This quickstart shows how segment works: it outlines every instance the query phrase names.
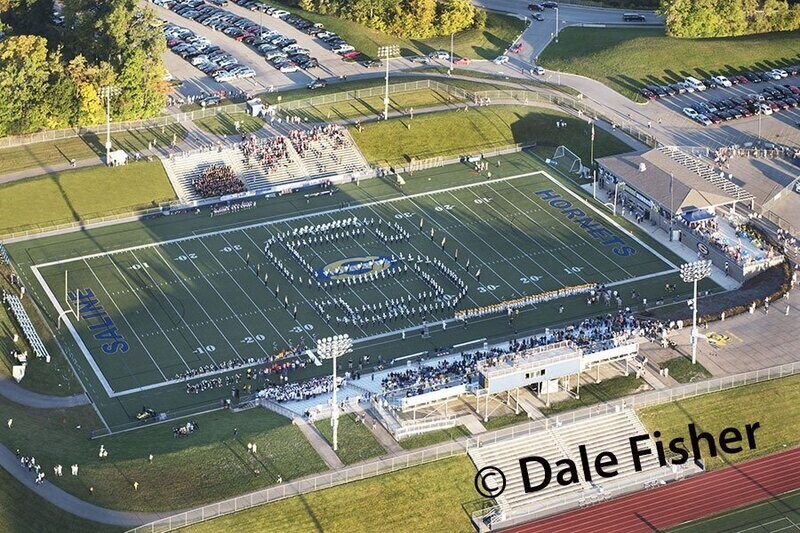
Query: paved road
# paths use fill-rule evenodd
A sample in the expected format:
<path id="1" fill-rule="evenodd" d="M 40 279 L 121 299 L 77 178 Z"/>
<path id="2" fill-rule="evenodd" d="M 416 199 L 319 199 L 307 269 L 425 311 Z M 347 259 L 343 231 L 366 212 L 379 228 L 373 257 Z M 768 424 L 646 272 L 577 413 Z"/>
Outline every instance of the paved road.
<path id="1" fill-rule="evenodd" d="M 83 393 L 70 396 L 63 396 L 45 395 L 31 391 L 20 386 L 9 377 L 0 375 L 0 395 L 11 401 L 28 407 L 46 409 L 53 409 L 68 408 L 83 405 L 89 405 L 89 398 Z"/>
<path id="2" fill-rule="evenodd" d="M 538 14 L 543 16 L 544 21 L 538 21 L 532 18 L 533 12 L 527 9 L 529 1 L 511 0 L 474 0 L 475 4 L 490 10 L 513 14 L 531 21 L 530 25 L 521 38 L 524 43 L 523 49 L 519 55 L 515 58 L 517 62 L 523 62 L 529 65 L 535 64 L 535 60 L 552 40 L 556 38 L 558 32 L 569 26 L 592 25 L 623 25 L 633 27 L 639 27 L 663 24 L 664 20 L 652 11 L 637 11 L 646 17 L 646 23 L 625 23 L 622 19 L 623 13 L 628 10 L 562 4 L 556 9 L 546 9 Z"/>

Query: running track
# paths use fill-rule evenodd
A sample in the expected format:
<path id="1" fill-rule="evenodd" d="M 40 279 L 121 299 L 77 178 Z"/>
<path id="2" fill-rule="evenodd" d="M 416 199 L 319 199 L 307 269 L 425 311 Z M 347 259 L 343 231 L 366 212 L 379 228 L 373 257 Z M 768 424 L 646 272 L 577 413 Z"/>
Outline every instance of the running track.
<path id="1" fill-rule="evenodd" d="M 703 473 L 685 480 L 571 512 L 535 521 L 513 529 L 515 533 L 541 532 L 598 533 L 607 532 L 642 533 L 662 530 L 686 522 L 766 499 L 800 487 L 800 447 L 792 450 L 757 459 L 708 473 Z"/>

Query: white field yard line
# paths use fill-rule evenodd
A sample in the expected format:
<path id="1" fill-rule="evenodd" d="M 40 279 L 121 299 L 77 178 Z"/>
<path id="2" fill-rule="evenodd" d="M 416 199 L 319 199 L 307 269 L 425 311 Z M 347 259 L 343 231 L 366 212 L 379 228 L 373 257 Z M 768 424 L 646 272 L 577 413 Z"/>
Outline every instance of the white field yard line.
<path id="1" fill-rule="evenodd" d="M 298 215 L 277 220 L 272 220 L 201 233 L 155 242 L 81 256 L 33 265 L 39 268 L 56 265 L 118 253 L 123 253 L 135 250 L 150 248 L 167 244 L 178 243 L 195 239 L 240 231 L 255 228 L 287 223 L 298 220 L 344 212 L 352 211 L 371 206 L 405 201 L 440 193 L 485 186 L 485 182 L 468 184 L 392 198 L 357 204 L 343 208 L 335 208 L 317 212 Z M 542 174 L 550 178 L 545 171 L 537 171 L 501 178 L 494 178 L 491 182 L 502 182 Z"/>
<path id="2" fill-rule="evenodd" d="M 36 266 L 31 266 L 34 277 L 38 280 L 51 303 L 61 317 L 62 316 L 65 324 L 77 345 L 91 367 L 106 393 L 109 397 L 113 397 L 115 393 L 107 381 L 105 377 L 90 354 L 88 349 L 69 318 L 68 314 L 64 314 L 64 310 L 57 298 L 53 293 Z"/>

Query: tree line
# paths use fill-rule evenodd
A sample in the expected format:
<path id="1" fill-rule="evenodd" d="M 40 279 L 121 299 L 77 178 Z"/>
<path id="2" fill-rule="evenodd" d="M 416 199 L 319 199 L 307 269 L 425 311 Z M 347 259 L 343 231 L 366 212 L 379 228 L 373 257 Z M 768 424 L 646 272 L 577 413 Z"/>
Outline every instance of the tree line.
<path id="1" fill-rule="evenodd" d="M 471 28 L 483 29 L 486 23 L 486 12 L 475 8 L 469 0 L 299 0 L 295 3 L 304 10 L 320 14 L 334 16 L 362 24 L 374 30 L 405 38 L 427 38 L 444 35 L 450 35 Z"/>
<path id="2" fill-rule="evenodd" d="M 64 0 L 62 10 L 65 21 L 59 27 L 50 23 L 53 7 L 53 0 L 0 0 L 0 30 L 8 34 L 0 43 L 0 132 L 0 136 L 28 133 L 48 129 L 97 124 L 105 121 L 105 103 L 102 98 L 101 87 L 114 85 L 117 89 L 111 101 L 113 120 L 126 120 L 156 116 L 163 110 L 169 86 L 164 80 L 166 73 L 162 57 L 166 49 L 160 26 L 152 10 L 139 8 L 135 0 Z"/>
<path id="3" fill-rule="evenodd" d="M 800 3 L 783 0 L 661 0 L 660 12 L 665 16 L 667 35 L 687 38 L 698 37 L 720 37 L 780 31 L 788 31 L 800 29 Z"/>

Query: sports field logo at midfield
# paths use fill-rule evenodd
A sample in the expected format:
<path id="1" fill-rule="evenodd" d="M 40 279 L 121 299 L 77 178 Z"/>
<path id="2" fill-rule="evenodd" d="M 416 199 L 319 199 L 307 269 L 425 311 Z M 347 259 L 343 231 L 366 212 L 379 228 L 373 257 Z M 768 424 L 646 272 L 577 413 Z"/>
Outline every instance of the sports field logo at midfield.
<path id="1" fill-rule="evenodd" d="M 333 280 L 342 279 L 342 280 L 360 275 L 372 273 L 378 273 L 390 267 L 397 262 L 390 257 L 384 256 L 363 256 L 343 259 L 330 263 L 324 267 L 319 269 L 316 274 L 317 278 L 321 280 Z"/>

